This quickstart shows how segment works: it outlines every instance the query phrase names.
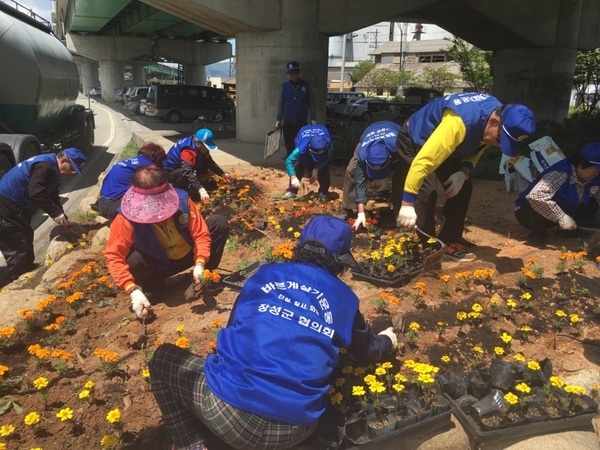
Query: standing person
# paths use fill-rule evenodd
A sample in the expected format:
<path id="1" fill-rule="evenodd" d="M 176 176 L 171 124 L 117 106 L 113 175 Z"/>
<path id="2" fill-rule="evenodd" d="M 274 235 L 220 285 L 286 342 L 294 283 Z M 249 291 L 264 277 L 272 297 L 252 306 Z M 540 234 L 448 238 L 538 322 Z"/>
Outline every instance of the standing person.
<path id="1" fill-rule="evenodd" d="M 368 201 L 367 194 L 369 181 L 383 180 L 391 176 L 392 182 L 392 203 L 394 215 L 398 213 L 401 204 L 405 170 L 396 147 L 397 135 L 401 126 L 391 121 L 379 121 L 368 126 L 363 133 L 352 157 L 346 169 L 343 187 L 342 207 L 345 211 L 344 219 L 354 217 L 354 208 L 357 208 L 356 222 L 352 225 L 354 230 L 358 230 L 360 226 L 366 227 L 365 205 Z"/>
<path id="2" fill-rule="evenodd" d="M 278 105 L 276 128 L 282 128 L 284 140 L 288 157 L 297 146 L 294 141 L 301 127 L 306 126 L 309 115 L 311 124 L 316 125 L 316 118 L 315 101 L 312 89 L 310 83 L 300 78 L 300 67 L 298 61 L 292 61 L 287 63 L 286 68 L 286 72 L 289 76 L 289 81 L 283 83 Z"/>
<path id="3" fill-rule="evenodd" d="M 209 193 L 217 189 L 218 185 L 212 176 L 211 172 L 215 174 L 229 182 L 231 178 L 230 174 L 225 172 L 213 159 L 209 152 L 218 149 L 213 139 L 213 134 L 211 130 L 204 128 L 199 130 L 193 135 L 178 141 L 169 149 L 164 165 L 170 183 L 176 188 L 185 190 L 194 201 L 210 201 Z"/>
<path id="4" fill-rule="evenodd" d="M 391 327 L 376 335 L 370 329 L 359 310 L 359 299 L 347 285 L 337 277 L 348 267 L 358 267 L 350 252 L 351 230 L 347 223 L 335 217 L 321 215 L 313 217 L 304 227 L 292 262 L 262 265 L 246 282 L 233 307 L 228 326 L 219 333 L 216 352 L 204 359 L 170 344 L 159 346 L 149 364 L 153 393 L 163 414 L 163 420 L 174 443 L 173 449 L 207 449 L 208 431 L 229 445 L 239 449 L 282 449 L 289 448 L 305 439 L 315 430 L 317 422 L 327 407 L 332 372 L 338 363 L 340 347 L 346 348 L 361 364 L 382 361 L 390 357 L 397 344 L 397 337 Z"/>
<path id="5" fill-rule="evenodd" d="M 34 248 L 33 244 L 34 232 L 30 224 L 32 216 L 39 207 L 59 225 L 67 228 L 70 224 L 61 204 L 59 195 L 60 177 L 75 173 L 81 176 L 83 166 L 88 160 L 78 148 L 69 148 L 55 154 L 51 153 L 37 155 L 17 164 L 8 171 L 0 180 L 0 249 L 6 260 L 9 276 L 11 280 L 17 279 L 21 274 L 34 269 Z"/>
<path id="6" fill-rule="evenodd" d="M 516 104 L 503 105 L 493 96 L 477 93 L 460 93 L 435 99 L 414 113 L 406 122 L 399 133 L 397 146 L 401 157 L 409 168 L 404 187 L 402 202 L 397 221 L 400 226 L 412 229 L 415 225 L 429 235 L 435 235 L 435 212 L 437 197 L 437 178 L 445 188 L 444 194 L 447 199 L 443 208 L 444 223 L 437 237 L 447 245 L 446 257 L 455 261 L 472 261 L 476 256 L 463 250 L 466 242 L 463 238 L 464 225 L 472 190 L 471 171 L 486 148 L 499 146 L 503 154 L 510 156 L 516 155 L 520 143 L 536 130 L 533 112 L 524 105 Z"/>
<path id="7" fill-rule="evenodd" d="M 307 125 L 301 128 L 296 138 L 297 148 L 286 158 L 286 167 L 287 173 L 290 177 L 289 185 L 284 196 L 290 198 L 296 196 L 305 170 L 310 171 L 311 175 L 309 181 L 312 185 L 318 179 L 319 187 L 317 196 L 319 200 L 324 201 L 328 200 L 328 193 L 331 182 L 330 181 L 329 161 L 331 157 L 332 149 L 331 138 L 327 129 L 320 125 Z"/>
<path id="8" fill-rule="evenodd" d="M 135 157 L 115 162 L 103 180 L 99 196 L 97 203 L 100 215 L 112 221 L 117 213 L 117 210 L 121 203 L 121 199 L 127 190 L 131 185 L 131 177 L 136 169 L 143 166 L 154 166 L 161 169 L 163 168 L 163 162 L 166 157 L 166 153 L 163 147 L 153 142 L 147 142 L 138 151 Z"/>
<path id="9" fill-rule="evenodd" d="M 551 166 L 540 175 L 521 193 L 516 201 L 515 216 L 520 224 L 531 231 L 528 239 L 533 246 L 544 247 L 547 243 L 547 235 L 546 230 L 557 225 L 563 230 L 576 230 L 579 222 L 592 222 L 600 204 L 600 142 L 591 142 L 586 144 L 571 159 L 564 159 Z"/>
<path id="10" fill-rule="evenodd" d="M 197 284 L 202 281 L 204 268 L 211 270 L 218 268 L 229 232 L 226 219 L 220 215 L 210 215 L 205 222 L 194 203 L 185 191 L 172 188 L 167 181 L 164 171 L 151 166 L 142 166 L 134 172 L 131 186 L 122 198 L 120 209 L 110 227 L 110 234 L 104 251 L 109 271 L 117 285 L 130 295 L 133 310 L 138 318 L 145 318 L 152 310 L 150 300 L 164 292 L 166 278 L 193 267 L 193 280 Z"/>

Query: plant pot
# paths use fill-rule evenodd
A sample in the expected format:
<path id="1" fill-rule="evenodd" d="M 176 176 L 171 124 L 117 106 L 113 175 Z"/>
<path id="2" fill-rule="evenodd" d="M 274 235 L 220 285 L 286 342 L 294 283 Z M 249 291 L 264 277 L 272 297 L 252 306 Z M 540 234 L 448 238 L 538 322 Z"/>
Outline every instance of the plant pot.
<path id="1" fill-rule="evenodd" d="M 497 359 L 493 359 L 490 368 L 490 385 L 495 388 L 505 391 L 510 390 L 517 375 L 517 371 L 513 364 Z"/>
<path id="2" fill-rule="evenodd" d="M 468 380 L 469 382 L 469 387 L 468 389 L 471 394 L 480 399 L 484 397 L 489 391 L 490 385 L 490 381 L 483 378 L 482 374 L 479 370 L 475 370 L 469 374 Z"/>
<path id="3" fill-rule="evenodd" d="M 432 400 L 431 404 L 433 415 L 437 415 L 449 410 L 451 407 L 449 401 L 442 395 L 438 395 Z"/>
<path id="4" fill-rule="evenodd" d="M 369 438 L 373 439 L 387 434 L 393 432 L 396 428 L 397 419 L 395 414 L 387 414 L 383 415 L 373 414 L 367 420 L 367 426 L 368 434 Z"/>
<path id="5" fill-rule="evenodd" d="M 416 423 L 418 420 L 418 415 L 410 415 L 406 416 L 396 416 L 397 420 L 396 425 L 396 430 L 400 430 L 411 425 Z"/>
<path id="6" fill-rule="evenodd" d="M 457 399 L 463 396 L 467 393 L 467 384 L 452 372 L 446 372 L 437 377 L 437 382 L 438 384 L 444 392 L 448 394 L 452 399 Z"/>
<path id="7" fill-rule="evenodd" d="M 344 437 L 354 444 L 362 444 L 368 442 L 367 427 L 367 419 L 365 416 L 357 414 L 347 419 L 343 427 L 343 433 Z"/>
<path id="8" fill-rule="evenodd" d="M 472 409 L 476 415 L 480 418 L 495 413 L 499 413 L 505 405 L 504 397 L 502 391 L 497 389 L 493 389 L 488 395 L 484 397 L 476 403 L 472 405 Z"/>

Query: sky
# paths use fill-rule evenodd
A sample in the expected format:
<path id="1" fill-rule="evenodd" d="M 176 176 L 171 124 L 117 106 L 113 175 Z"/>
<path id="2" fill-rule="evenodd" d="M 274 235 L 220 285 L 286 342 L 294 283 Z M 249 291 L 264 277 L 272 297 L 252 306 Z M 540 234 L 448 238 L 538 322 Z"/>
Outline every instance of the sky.
<path id="1" fill-rule="evenodd" d="M 51 20 L 51 13 L 54 8 L 54 2 L 51 0 L 16 0 L 18 3 L 31 9 L 37 14 L 49 21 Z M 5 3 L 9 4 L 10 6 L 14 6 L 14 3 L 10 0 L 1 0 Z"/>

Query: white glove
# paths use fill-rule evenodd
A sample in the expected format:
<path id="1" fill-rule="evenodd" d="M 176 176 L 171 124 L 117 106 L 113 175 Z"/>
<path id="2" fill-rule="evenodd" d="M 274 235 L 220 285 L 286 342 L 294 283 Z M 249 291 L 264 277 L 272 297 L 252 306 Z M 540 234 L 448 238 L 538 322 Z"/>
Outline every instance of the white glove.
<path id="1" fill-rule="evenodd" d="M 318 175 L 318 169 L 316 168 L 315 167 L 312 171 L 311 178 L 310 176 L 309 182 L 310 184 L 314 184 L 316 182 Z"/>
<path id="2" fill-rule="evenodd" d="M 360 226 L 361 225 L 366 228 L 366 217 L 364 212 L 358 212 L 357 217 L 353 225 L 352 226 L 353 230 L 358 230 Z"/>
<path id="3" fill-rule="evenodd" d="M 203 278 L 204 265 L 200 264 L 196 264 L 193 270 L 193 277 L 194 281 L 196 284 L 200 283 Z"/>
<path id="4" fill-rule="evenodd" d="M 398 215 L 397 222 L 399 226 L 411 229 L 415 227 L 417 215 L 413 206 L 401 206 L 400 210 Z"/>
<path id="5" fill-rule="evenodd" d="M 61 214 L 58 216 L 53 218 L 56 224 L 67 227 L 69 226 L 69 222 L 67 216 L 66 218 L 65 214 Z"/>
<path id="6" fill-rule="evenodd" d="M 389 337 L 392 343 L 393 350 L 397 347 L 398 339 L 396 334 L 393 329 L 393 327 L 390 327 L 380 332 L 379 335 L 381 335 Z"/>
<path id="7" fill-rule="evenodd" d="M 299 179 L 295 176 L 292 176 L 290 179 L 290 183 L 291 187 L 296 189 L 300 187 L 300 183 Z"/>
<path id="8" fill-rule="evenodd" d="M 451 175 L 443 184 L 446 189 L 444 193 L 445 197 L 451 198 L 458 194 L 460 190 L 461 190 L 466 179 L 465 173 L 461 171 L 457 171 Z"/>
<path id="9" fill-rule="evenodd" d="M 311 120 L 311 124 L 314 125 L 318 124 L 317 123 L 316 120 Z"/>
<path id="10" fill-rule="evenodd" d="M 574 230 L 578 227 L 574 219 L 568 215 L 565 214 L 560 218 L 558 223 L 561 229 L 564 230 Z"/>
<path id="11" fill-rule="evenodd" d="M 151 305 L 144 293 L 139 289 L 135 289 L 130 295 L 132 308 L 138 318 L 141 319 L 146 318 L 152 309 Z"/>
<path id="12" fill-rule="evenodd" d="M 208 193 L 205 188 L 200 188 L 199 191 L 200 198 L 202 202 L 209 201 L 210 199 L 210 197 Z"/>
<path id="13" fill-rule="evenodd" d="M 282 122 L 278 120 L 277 122 L 276 120 L 275 128 L 279 129 L 282 128 Z"/>
<path id="14" fill-rule="evenodd" d="M 223 177 L 227 183 L 230 183 L 232 178 L 231 174 L 229 173 L 225 173 Z"/>

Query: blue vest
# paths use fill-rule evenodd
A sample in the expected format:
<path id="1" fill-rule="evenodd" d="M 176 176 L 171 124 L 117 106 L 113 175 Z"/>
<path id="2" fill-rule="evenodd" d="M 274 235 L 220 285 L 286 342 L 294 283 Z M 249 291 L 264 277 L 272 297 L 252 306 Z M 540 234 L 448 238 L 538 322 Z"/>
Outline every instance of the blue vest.
<path id="1" fill-rule="evenodd" d="M 166 271 L 169 266 L 169 260 L 166 253 L 160 244 L 152 228 L 152 224 L 142 224 L 130 221 L 134 231 L 134 249 L 140 253 L 149 256 L 153 259 L 160 270 Z M 175 189 L 179 198 L 179 208 L 173 217 L 174 222 L 177 230 L 190 246 L 194 246 L 189 232 L 188 225 L 189 220 L 188 195 L 185 191 L 179 189 Z M 117 212 L 121 213 L 121 208 L 119 207 Z"/>
<path id="2" fill-rule="evenodd" d="M 398 153 L 396 146 L 397 136 L 400 129 L 400 125 L 394 122 L 388 121 L 379 121 L 381 122 L 376 122 L 367 127 L 361 136 L 359 144 L 359 149 L 365 147 L 369 147 L 375 143 L 381 141 L 383 142 L 385 146 L 392 155 Z"/>
<path id="3" fill-rule="evenodd" d="M 295 84 L 290 81 L 288 81 L 282 84 L 283 109 L 282 114 L 282 118 L 284 122 L 292 122 L 297 121 L 302 122 L 306 122 L 308 117 L 308 108 L 310 87 L 309 83 L 299 78 L 299 82 Z"/>
<path id="4" fill-rule="evenodd" d="M 51 164 L 55 174 L 51 181 L 47 187 L 47 191 L 50 193 L 54 192 L 58 187 L 60 182 L 60 175 L 56 158 L 56 154 L 52 153 L 37 155 L 19 163 L 8 171 L 0 180 L 0 195 L 1 195 L 31 215 L 35 212 L 38 206 L 29 198 L 28 191 L 31 169 L 34 164 L 41 162 L 45 162 Z"/>
<path id="5" fill-rule="evenodd" d="M 138 156 L 128 159 L 116 162 L 112 167 L 104 179 L 102 185 L 100 192 L 100 196 L 113 200 L 121 198 L 131 185 L 131 178 L 135 170 L 140 167 L 154 165 L 154 164 L 148 157 L 139 154 Z"/>
<path id="6" fill-rule="evenodd" d="M 184 149 L 188 148 L 192 150 L 197 153 L 197 151 L 193 141 L 194 141 L 194 136 L 192 135 L 178 141 L 171 147 L 167 153 L 166 159 L 163 163 L 164 168 L 166 172 L 170 172 L 181 167 L 181 154 Z M 196 157 L 196 166 L 198 165 L 200 158 Z M 194 169 L 197 169 L 195 166 Z"/>
<path id="7" fill-rule="evenodd" d="M 594 196 L 590 193 L 591 187 L 600 187 L 600 175 L 594 178 L 584 185 L 584 189 L 582 201 L 580 202 L 576 186 L 569 183 L 572 165 L 569 159 L 563 159 L 548 168 L 533 181 L 519 196 L 515 202 L 516 206 L 519 207 L 526 201 L 526 197 L 543 176 L 548 173 L 558 171 L 566 172 L 567 178 L 552 198 L 561 209 L 567 214 L 575 219 L 579 209 L 587 207 L 590 201 Z"/>
<path id="8" fill-rule="evenodd" d="M 456 158 L 467 158 L 474 155 L 478 152 L 488 120 L 493 111 L 502 105 L 495 97 L 486 94 L 472 93 L 463 93 L 459 94 L 452 94 L 432 101 L 411 115 L 408 125 L 408 133 L 413 143 L 421 148 L 441 122 L 444 109 L 448 108 L 455 112 L 463 121 L 466 127 L 466 135 L 464 141 L 457 146 L 452 156 Z"/>
<path id="9" fill-rule="evenodd" d="M 354 319 L 358 312 L 359 300 L 349 287 L 324 269 L 305 263 L 280 263 L 263 265 L 246 282 L 234 306 L 228 327 L 221 330 L 218 337 L 217 352 L 207 357 L 205 368 L 207 383 L 212 392 L 224 401 L 244 411 L 266 418 L 296 425 L 315 424 L 327 406 L 330 377 L 338 362 L 338 346 L 349 347 L 352 337 Z"/>

